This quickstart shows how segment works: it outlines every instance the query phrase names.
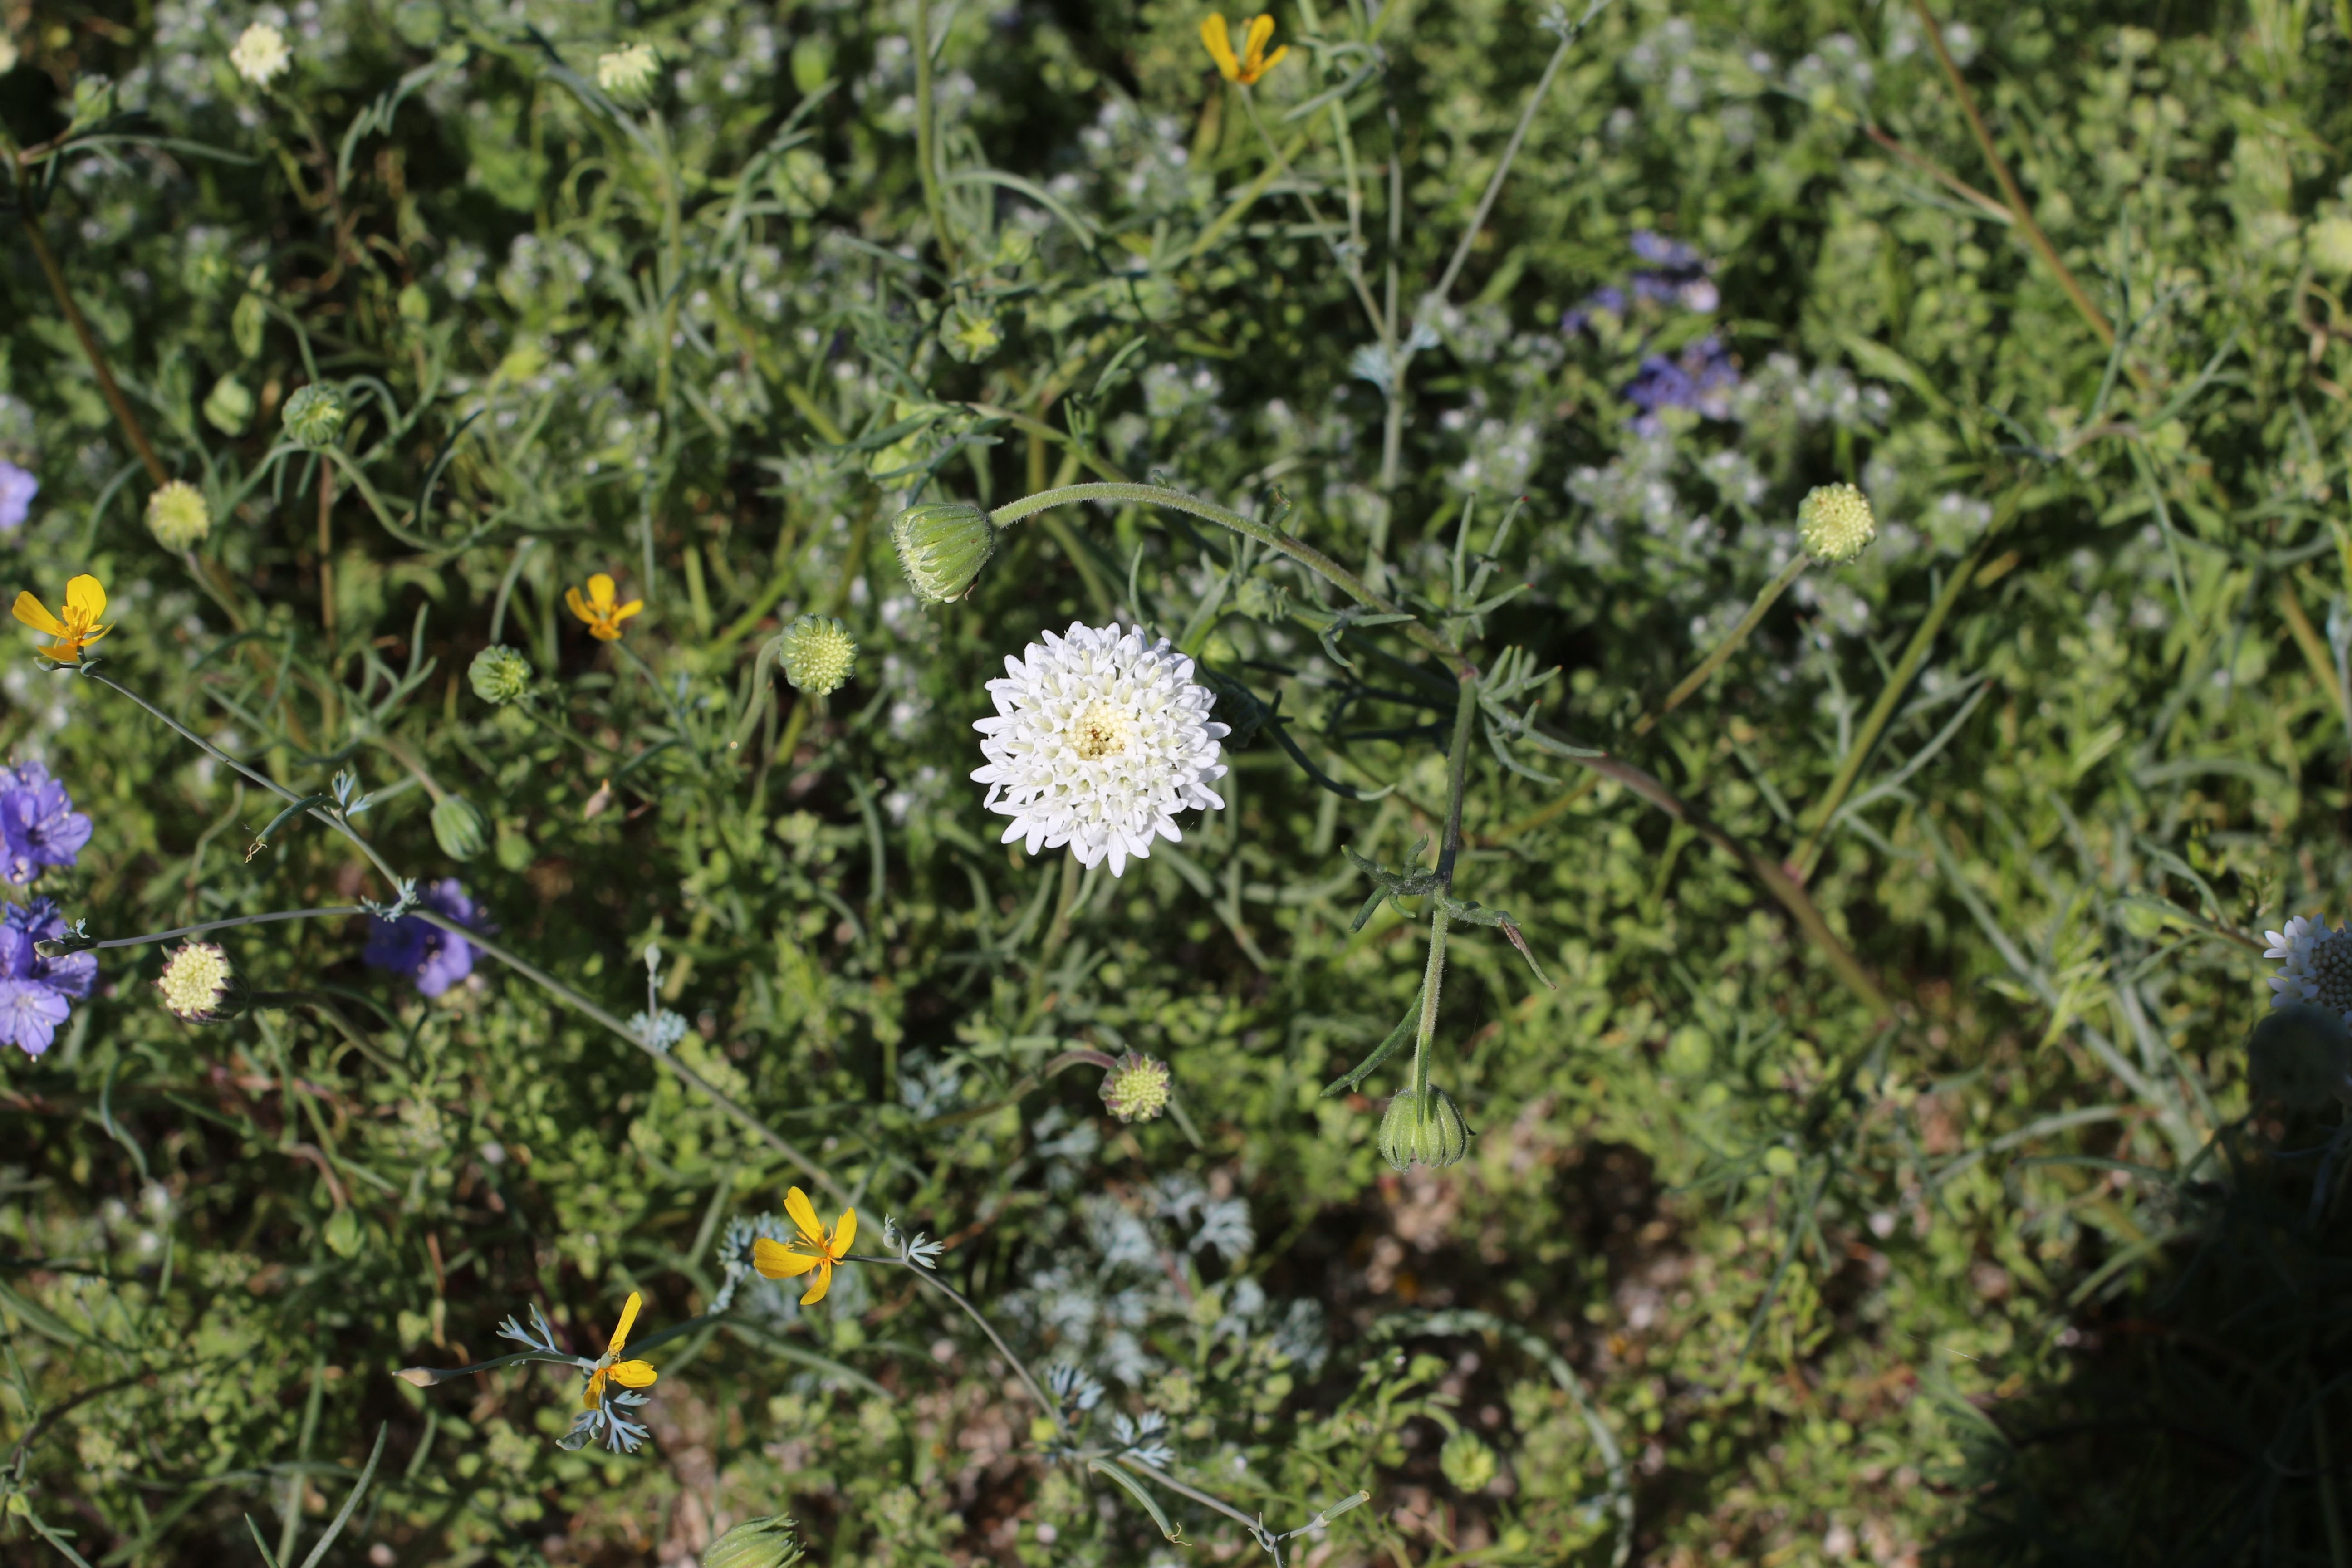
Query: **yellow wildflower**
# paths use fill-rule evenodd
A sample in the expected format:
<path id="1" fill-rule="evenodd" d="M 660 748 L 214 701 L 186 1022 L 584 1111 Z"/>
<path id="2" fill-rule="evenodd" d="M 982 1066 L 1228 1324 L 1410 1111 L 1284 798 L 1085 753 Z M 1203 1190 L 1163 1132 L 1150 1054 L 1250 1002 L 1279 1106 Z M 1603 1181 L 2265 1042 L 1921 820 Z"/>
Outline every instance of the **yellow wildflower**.
<path id="1" fill-rule="evenodd" d="M 592 637 L 608 642 L 619 640 L 623 635 L 622 622 L 640 612 L 644 606 L 641 599 L 617 605 L 614 580 L 602 573 L 591 575 L 585 598 L 577 586 L 566 588 L 566 604 L 576 617 L 588 626 Z"/>
<path id="2" fill-rule="evenodd" d="M 63 618 L 52 615 L 46 605 L 28 591 L 21 591 L 14 605 L 14 618 L 56 639 L 52 645 L 36 651 L 59 664 L 79 663 L 84 647 L 104 637 L 111 628 L 95 624 L 105 609 L 108 596 L 97 578 L 84 574 L 72 578 L 67 586 Z"/>
<path id="3" fill-rule="evenodd" d="M 854 1209 L 845 1209 L 835 1227 L 829 1231 L 821 1226 L 809 1198 L 797 1185 L 789 1190 L 784 1207 L 802 1235 L 788 1244 L 762 1237 L 754 1241 L 753 1258 L 755 1269 L 766 1279 L 789 1279 L 816 1270 L 816 1283 L 802 1299 L 803 1308 L 821 1301 L 829 1288 L 833 1266 L 845 1258 L 854 1243 L 857 1223 Z"/>
<path id="4" fill-rule="evenodd" d="M 657 1373 L 652 1365 L 642 1360 L 617 1361 L 625 1345 L 642 1305 L 642 1294 L 633 1291 L 625 1304 L 621 1317 L 605 1351 L 588 1375 L 583 1407 L 593 1411 L 601 1406 L 607 1379 L 632 1389 L 648 1387 L 656 1381 Z"/>
<path id="5" fill-rule="evenodd" d="M 1232 46 L 1225 19 L 1222 14 L 1213 13 L 1201 23 L 1201 37 L 1224 80 L 1245 86 L 1255 84 L 1287 54 L 1286 44 L 1267 55 L 1265 47 L 1276 28 L 1271 15 L 1262 14 L 1251 18 L 1244 25 L 1244 46 L 1238 59 Z"/>

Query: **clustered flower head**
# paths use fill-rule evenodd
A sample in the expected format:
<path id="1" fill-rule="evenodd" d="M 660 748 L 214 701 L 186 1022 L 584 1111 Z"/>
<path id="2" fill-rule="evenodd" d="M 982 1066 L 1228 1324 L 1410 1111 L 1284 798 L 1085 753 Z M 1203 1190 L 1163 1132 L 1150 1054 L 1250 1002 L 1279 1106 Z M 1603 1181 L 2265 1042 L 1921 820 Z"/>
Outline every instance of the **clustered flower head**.
<path id="1" fill-rule="evenodd" d="M 659 65 L 655 51 L 648 44 L 641 41 L 599 57 L 596 72 L 598 86 L 609 94 L 633 99 L 642 96 L 653 80 Z"/>
<path id="2" fill-rule="evenodd" d="M 31 504 L 40 487 L 37 477 L 30 472 L 5 459 L 0 459 L 0 531 L 13 530 L 22 525 L 29 514 Z"/>
<path id="3" fill-rule="evenodd" d="M 1175 653 L 1166 639 L 1146 646 L 1139 631 L 1073 623 L 1064 637 L 1048 632 L 1026 648 L 1026 661 L 1006 656 L 1006 677 L 987 683 L 997 713 L 975 721 L 987 763 L 970 776 L 988 786 L 985 808 L 1012 817 L 1000 841 L 1025 840 L 1027 853 L 1067 845 L 1081 865 L 1091 868 L 1108 858 L 1113 876 L 1122 875 L 1129 858 L 1146 858 L 1155 838 L 1181 842 L 1174 814 L 1188 809 L 1222 809 L 1224 802 L 1209 785 L 1226 773 L 1218 743 L 1230 729 L 1210 718 L 1214 696 L 1192 679 L 1193 661 Z"/>
<path id="4" fill-rule="evenodd" d="M 1123 1122 L 1154 1120 L 1165 1110 L 1171 1097 L 1171 1073 L 1165 1061 L 1129 1050 L 1122 1055 L 1102 1080 L 1099 1092 L 1109 1113 Z"/>
<path id="5" fill-rule="evenodd" d="M 436 998 L 472 973 L 476 949 L 463 938 L 410 914 L 395 921 L 370 920 L 371 932 L 362 957 L 366 964 L 412 977 L 423 996 Z M 417 901 L 424 907 L 468 929 L 483 930 L 478 909 L 457 879 L 446 879 L 422 887 Z"/>
<path id="6" fill-rule="evenodd" d="M 1867 497 L 1853 484 L 1840 483 L 1811 489 L 1800 504 L 1798 514 L 1799 537 L 1806 552 L 1820 563 L 1848 563 L 1860 555 L 1875 538 L 1874 516 Z"/>
<path id="7" fill-rule="evenodd" d="M 1244 86 L 1253 85 L 1287 56 L 1286 44 L 1267 53 L 1265 47 L 1276 28 L 1271 15 L 1257 15 L 1244 24 L 1244 47 L 1237 58 L 1232 44 L 1227 23 L 1221 13 L 1212 13 L 1201 25 L 1201 37 L 1223 80 Z"/>
<path id="8" fill-rule="evenodd" d="M 251 85 L 266 89 L 290 67 L 292 53 L 283 35 L 276 26 L 257 22 L 246 27 L 231 49 L 229 59 L 238 75 Z"/>
<path id="9" fill-rule="evenodd" d="M 2270 982 L 2273 1009 L 2305 1002 L 2325 1008 L 2352 1024 L 2352 926 L 2331 929 L 2322 921 L 2295 916 L 2287 921 L 2284 931 L 2265 931 L 2270 944 L 2263 956 L 2282 962 Z"/>
<path id="10" fill-rule="evenodd" d="M 152 536 L 166 549 L 175 551 L 190 549 L 208 537 L 211 521 L 208 506 L 202 492 L 185 481 L 173 480 L 152 493 L 144 518 Z"/>
<path id="11" fill-rule="evenodd" d="M 857 646 L 840 619 L 803 614 L 783 629 L 775 639 L 776 657 L 791 687 L 812 696 L 826 696 L 843 685 L 853 672 Z"/>
<path id="12" fill-rule="evenodd" d="M 644 610 L 642 599 L 618 603 L 614 580 L 606 574 L 593 574 L 588 582 L 588 592 L 584 599 L 578 586 L 567 587 L 565 601 L 573 616 L 587 626 L 591 636 L 598 640 L 613 643 L 624 636 L 622 622 Z"/>
<path id="13" fill-rule="evenodd" d="M 30 883 L 44 868 L 72 866 L 93 832 L 89 817 L 74 810 L 67 790 L 38 760 L 29 760 L 15 767 L 0 768 L 0 877 L 19 887 Z"/>
<path id="14" fill-rule="evenodd" d="M 155 984 L 165 1009 L 182 1021 L 193 1024 L 209 1024 L 230 1018 L 241 1012 L 249 993 L 221 947 L 212 942 L 188 942 L 172 953 Z"/>
<path id="15" fill-rule="evenodd" d="M 63 616 L 53 615 L 30 591 L 20 591 L 13 607 L 15 619 L 53 638 L 51 644 L 36 650 L 39 655 L 59 664 L 79 663 L 85 647 L 103 637 L 112 627 L 96 624 L 107 606 L 107 595 L 97 578 L 87 574 L 71 578 L 67 586 Z"/>
<path id="16" fill-rule="evenodd" d="M 477 696 L 494 706 L 501 706 L 527 693 L 535 671 L 526 656 L 509 646 L 494 645 L 478 652 L 469 668 L 469 679 Z"/>
<path id="17" fill-rule="evenodd" d="M 753 1242 L 753 1266 L 761 1276 L 772 1279 L 793 1278 L 814 1271 L 818 1278 L 800 1300 L 803 1308 L 819 1303 L 829 1289 L 833 1268 L 848 1255 L 856 1236 L 857 1221 L 854 1209 L 845 1209 L 835 1226 L 829 1230 L 821 1225 L 813 1205 L 803 1190 L 794 1185 L 787 1193 L 785 1209 L 800 1235 L 783 1243 L 762 1237 Z"/>
<path id="18" fill-rule="evenodd" d="M 31 1057 L 38 1057 L 51 1046 L 57 1027 L 70 1017 L 70 1000 L 89 996 L 97 969 L 95 954 L 79 952 L 49 959 L 37 952 L 35 943 L 64 936 L 67 927 L 53 900 L 37 897 L 26 905 L 0 904 L 0 1043 L 13 1044 Z"/>

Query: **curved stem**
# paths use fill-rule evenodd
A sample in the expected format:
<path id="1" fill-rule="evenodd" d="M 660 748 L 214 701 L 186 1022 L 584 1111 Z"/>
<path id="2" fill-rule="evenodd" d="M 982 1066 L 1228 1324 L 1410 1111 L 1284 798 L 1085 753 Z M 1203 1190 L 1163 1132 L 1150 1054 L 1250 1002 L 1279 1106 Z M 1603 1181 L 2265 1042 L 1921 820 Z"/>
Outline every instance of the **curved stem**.
<path id="1" fill-rule="evenodd" d="M 1066 1438 L 1068 1432 L 1057 1402 L 1048 1396 L 1019 1356 L 1013 1352 L 986 1317 L 964 1296 L 932 1273 L 901 1258 L 885 1256 L 851 1254 L 842 1260 L 902 1267 L 956 1303 L 982 1330 L 1012 1367 L 1030 1394 L 1053 1423 L 1057 1434 Z"/>
<path id="2" fill-rule="evenodd" d="M 121 948 L 152 943 L 216 931 L 307 918 L 337 918 L 367 913 L 363 908 L 354 905 L 278 911 L 232 918 L 129 937 L 100 941 L 91 944 L 91 950 Z"/>
<path id="3" fill-rule="evenodd" d="M 1764 616 L 1811 563 L 1811 557 L 1801 551 L 1774 580 L 1760 592 L 1743 617 L 1704 659 L 1667 696 L 1653 713 L 1645 714 L 1633 726 L 1635 736 L 1645 735 L 1656 723 L 1698 690 L 1715 672 L 1745 641 Z"/>

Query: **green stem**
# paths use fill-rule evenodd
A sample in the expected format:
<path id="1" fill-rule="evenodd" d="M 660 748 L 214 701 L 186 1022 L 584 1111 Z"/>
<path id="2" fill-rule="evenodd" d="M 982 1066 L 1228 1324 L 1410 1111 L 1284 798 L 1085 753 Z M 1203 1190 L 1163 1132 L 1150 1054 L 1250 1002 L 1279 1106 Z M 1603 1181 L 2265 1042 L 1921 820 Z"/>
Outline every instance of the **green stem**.
<path id="1" fill-rule="evenodd" d="M 1811 557 L 1801 551 L 1774 580 L 1760 592 L 1744 616 L 1709 654 L 1667 696 L 1654 713 L 1644 715 L 1633 727 L 1635 736 L 1646 734 L 1662 719 L 1696 693 L 1748 637 L 1776 601 L 1790 587 L 1811 563 Z"/>
<path id="2" fill-rule="evenodd" d="M 472 929 L 424 907 L 407 911 L 412 916 L 449 933 L 502 963 L 664 1066 L 682 1081 L 704 1095 L 731 1119 L 843 1201 L 852 1202 L 852 1194 L 826 1170 L 671 1053 L 652 1046 L 640 1033 L 572 987 Z"/>
<path id="3" fill-rule="evenodd" d="M 91 950 L 120 948 L 147 944 L 222 930 L 306 918 L 337 918 L 367 913 L 363 908 L 354 905 L 268 912 L 233 918 L 123 938 L 102 940 L 92 943 Z"/>
<path id="4" fill-rule="evenodd" d="M 937 141 L 934 65 L 931 51 L 930 5 L 928 0 L 917 0 L 915 37 L 918 157 L 926 212 L 933 230 L 934 243 L 951 268 L 955 260 L 956 244 L 947 221 L 939 176 Z"/>
<path id="5" fill-rule="evenodd" d="M 926 1284 L 948 1297 L 976 1323 L 1014 1371 L 1024 1387 L 1053 1424 L 1057 1434 L 1066 1439 L 1069 1433 L 1056 1401 L 1048 1396 L 1022 1359 L 1014 1353 L 992 1325 L 966 1297 L 938 1278 L 935 1273 L 900 1258 L 884 1256 L 852 1254 L 842 1260 L 903 1267 Z"/>

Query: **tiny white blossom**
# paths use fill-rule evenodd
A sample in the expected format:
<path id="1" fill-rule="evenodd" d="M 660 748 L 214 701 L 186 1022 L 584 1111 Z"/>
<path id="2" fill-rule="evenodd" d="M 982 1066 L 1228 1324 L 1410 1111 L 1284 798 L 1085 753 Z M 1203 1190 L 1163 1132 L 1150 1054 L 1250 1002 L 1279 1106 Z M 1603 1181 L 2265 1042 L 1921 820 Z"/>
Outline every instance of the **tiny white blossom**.
<path id="1" fill-rule="evenodd" d="M 1081 865 L 1091 868 L 1108 856 L 1113 876 L 1122 876 L 1128 858 L 1146 858 L 1154 837 L 1181 842 L 1174 814 L 1189 808 L 1223 808 L 1224 802 L 1209 785 L 1226 773 L 1218 743 L 1230 729 L 1210 719 L 1213 694 L 1191 679 L 1194 662 L 1174 652 L 1166 638 L 1147 647 L 1139 630 L 1072 624 L 1065 637 L 1047 632 L 1025 649 L 1026 661 L 1006 657 L 1007 677 L 987 683 L 998 712 L 975 723 L 988 763 L 971 775 L 987 785 L 986 808 L 1013 817 L 1001 841 L 1025 838 L 1027 853 L 1068 845 Z"/>
<path id="2" fill-rule="evenodd" d="M 658 63 L 653 47 L 639 41 L 620 50 L 600 56 L 597 65 L 597 81 L 600 88 L 608 92 L 634 96 L 643 91 L 655 77 Z"/>
<path id="3" fill-rule="evenodd" d="M 2277 973 L 2270 981 L 2273 1008 L 2309 1002 L 2342 1015 L 2352 1024 L 2352 927 L 2334 929 L 2303 917 L 2290 918 L 2284 931 L 2265 931 L 2271 944 L 2263 956 L 2282 961 Z"/>
<path id="4" fill-rule="evenodd" d="M 246 27 L 230 52 L 230 60 L 239 76 L 253 86 L 266 88 L 290 67 L 292 56 L 282 32 L 267 23 L 256 23 Z"/>

